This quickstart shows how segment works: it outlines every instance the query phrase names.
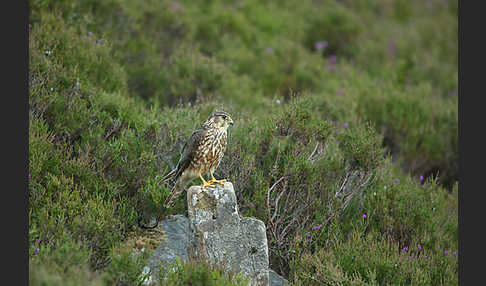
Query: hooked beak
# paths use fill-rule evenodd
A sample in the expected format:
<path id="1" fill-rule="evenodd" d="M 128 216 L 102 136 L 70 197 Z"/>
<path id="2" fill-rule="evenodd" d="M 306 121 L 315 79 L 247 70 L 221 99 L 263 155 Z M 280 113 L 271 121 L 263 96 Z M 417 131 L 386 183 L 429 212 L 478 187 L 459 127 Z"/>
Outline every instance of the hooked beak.
<path id="1" fill-rule="evenodd" d="M 233 126 L 234 123 L 232 119 L 231 119 L 229 123 L 229 125 Z"/>

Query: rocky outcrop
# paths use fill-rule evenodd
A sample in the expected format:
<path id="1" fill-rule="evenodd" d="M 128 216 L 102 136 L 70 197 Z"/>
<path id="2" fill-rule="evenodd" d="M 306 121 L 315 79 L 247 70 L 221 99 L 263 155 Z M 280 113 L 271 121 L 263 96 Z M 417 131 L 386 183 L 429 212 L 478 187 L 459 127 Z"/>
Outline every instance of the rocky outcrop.
<path id="1" fill-rule="evenodd" d="M 155 278 L 160 265 L 165 270 L 178 257 L 182 260 L 203 260 L 215 265 L 225 268 L 228 272 L 239 273 L 247 277 L 252 285 L 288 285 L 287 281 L 268 267 L 268 251 L 265 225 L 262 221 L 252 218 L 245 218 L 240 216 L 236 197 L 232 183 L 226 182 L 222 185 L 218 185 L 214 188 L 208 188 L 204 189 L 199 186 L 192 186 L 187 190 L 188 217 L 181 215 L 172 216 L 161 222 L 157 228 L 164 233 L 164 242 L 157 247 L 143 272 L 149 274 L 145 281 L 145 285 L 155 285 Z"/>
<path id="2" fill-rule="evenodd" d="M 225 182 L 222 187 L 207 190 L 199 186 L 190 187 L 187 194 L 189 226 L 192 234 L 188 251 L 188 255 L 194 259 L 202 259 L 224 267 L 229 271 L 242 274 L 248 277 L 253 285 L 269 285 L 268 262 L 268 251 L 265 225 L 262 221 L 252 218 L 244 218 L 240 216 L 233 186 L 230 182 Z"/>

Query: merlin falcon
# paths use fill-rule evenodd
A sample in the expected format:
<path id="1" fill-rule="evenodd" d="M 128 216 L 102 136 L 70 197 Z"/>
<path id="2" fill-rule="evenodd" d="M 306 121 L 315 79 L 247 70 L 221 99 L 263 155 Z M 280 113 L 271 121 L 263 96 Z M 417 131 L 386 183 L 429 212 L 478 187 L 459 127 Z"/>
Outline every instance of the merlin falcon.
<path id="1" fill-rule="evenodd" d="M 213 174 L 219 165 L 224 154 L 227 144 L 227 130 L 230 125 L 233 125 L 233 121 L 230 115 L 223 111 L 215 110 L 203 124 L 200 128 L 194 131 L 183 147 L 181 156 L 174 170 L 173 170 L 162 178 L 161 182 L 166 182 L 172 179 L 176 182 L 165 202 L 164 206 L 168 208 L 172 206 L 176 199 L 182 192 L 188 183 L 199 176 L 203 184 L 203 187 L 211 187 L 215 184 L 221 184 L 226 181 L 225 179 L 219 180 L 215 179 Z M 209 173 L 211 178 L 208 182 L 202 176 Z"/>

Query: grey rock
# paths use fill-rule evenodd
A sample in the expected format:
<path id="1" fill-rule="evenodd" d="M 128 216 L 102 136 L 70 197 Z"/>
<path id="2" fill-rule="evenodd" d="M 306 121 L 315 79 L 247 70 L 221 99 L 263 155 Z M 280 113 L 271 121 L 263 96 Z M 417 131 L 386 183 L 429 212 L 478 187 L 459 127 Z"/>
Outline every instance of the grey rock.
<path id="1" fill-rule="evenodd" d="M 283 286 L 290 285 L 288 281 L 271 269 L 269 269 L 269 285 L 272 286 Z"/>
<path id="2" fill-rule="evenodd" d="M 157 285 L 156 278 L 160 266 L 166 274 L 170 265 L 175 262 L 177 256 L 182 260 L 202 260 L 224 267 L 229 272 L 242 274 L 249 278 L 251 285 L 268 285 L 272 286 L 289 285 L 286 280 L 268 267 L 268 251 L 265 225 L 262 221 L 252 218 L 244 218 L 240 216 L 233 186 L 229 181 L 222 185 L 218 185 L 214 188 L 203 189 L 199 186 L 191 186 L 187 192 L 188 212 L 188 217 L 181 215 L 174 215 L 160 222 L 157 228 L 164 233 L 164 241 L 154 251 L 143 271 L 145 278 L 144 285 Z"/>
<path id="3" fill-rule="evenodd" d="M 178 257 L 182 260 L 186 260 L 189 256 L 187 251 L 189 239 L 189 222 L 186 216 L 180 215 L 174 215 L 160 222 L 157 228 L 163 231 L 165 239 L 163 243 L 158 246 L 154 251 L 152 255 L 148 260 L 148 263 L 143 272 L 147 275 L 144 285 L 152 285 L 155 283 L 159 267 L 167 270 L 167 266 L 176 261 L 176 257 Z"/>
<path id="4" fill-rule="evenodd" d="M 203 189 L 199 186 L 191 186 L 187 193 L 189 225 L 191 233 L 188 254 L 191 259 L 203 259 L 213 265 L 215 264 L 223 266 L 228 271 L 235 273 L 240 273 L 247 277 L 252 285 L 269 285 L 268 262 L 268 251 L 265 225 L 262 221 L 252 218 L 242 218 L 238 212 L 238 207 L 232 183 L 226 182 L 221 186 Z"/>

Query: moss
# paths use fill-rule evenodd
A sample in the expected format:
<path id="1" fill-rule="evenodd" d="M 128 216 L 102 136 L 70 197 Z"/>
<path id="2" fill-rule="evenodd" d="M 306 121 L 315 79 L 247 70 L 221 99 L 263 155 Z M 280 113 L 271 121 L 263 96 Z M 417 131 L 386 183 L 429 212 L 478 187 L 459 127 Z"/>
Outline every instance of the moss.
<path id="1" fill-rule="evenodd" d="M 154 250 L 163 243 L 166 239 L 164 233 L 156 228 L 152 230 L 146 230 L 138 229 L 128 234 L 121 248 L 126 248 L 140 251 L 143 249 L 149 251 Z"/>

